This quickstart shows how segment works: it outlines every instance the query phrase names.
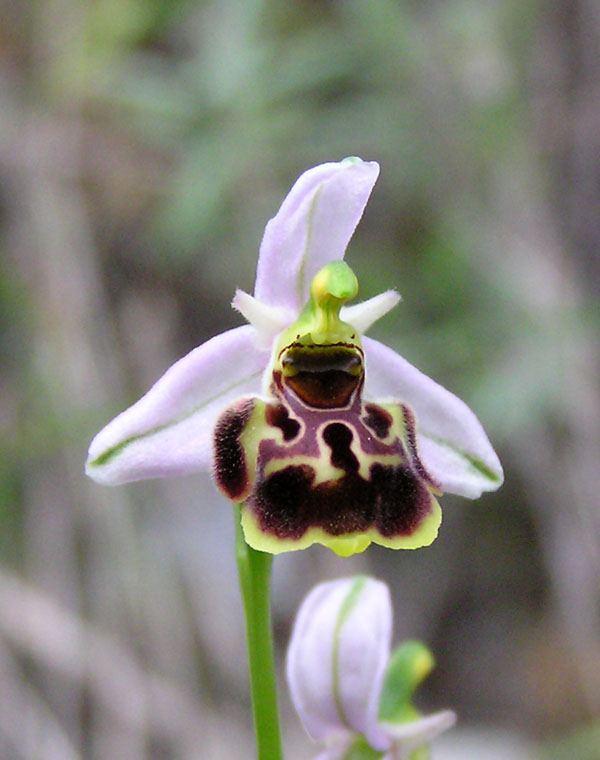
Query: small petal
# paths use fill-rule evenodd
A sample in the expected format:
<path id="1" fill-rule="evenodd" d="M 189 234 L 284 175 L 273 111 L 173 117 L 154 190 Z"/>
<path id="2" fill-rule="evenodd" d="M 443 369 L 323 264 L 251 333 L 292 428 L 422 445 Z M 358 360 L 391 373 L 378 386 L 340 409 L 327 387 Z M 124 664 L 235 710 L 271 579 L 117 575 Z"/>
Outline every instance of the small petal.
<path id="1" fill-rule="evenodd" d="M 381 722 L 380 726 L 391 740 L 393 748 L 389 754 L 385 756 L 384 760 L 408 760 L 411 752 L 419 747 L 427 744 L 444 731 L 452 727 L 456 721 L 456 714 L 450 710 L 444 710 L 408 723 L 401 724 Z"/>
<path id="2" fill-rule="evenodd" d="M 378 320 L 396 306 L 401 299 L 400 295 L 394 290 L 389 290 L 368 300 L 352 306 L 344 306 L 341 311 L 340 315 L 342 320 L 352 325 L 359 333 L 363 334 Z"/>
<path id="3" fill-rule="evenodd" d="M 483 491 L 495 490 L 503 483 L 503 473 L 501 465 L 480 423 L 472 411 L 460 399 L 414 367 L 389 347 L 365 337 L 363 343 L 366 356 L 367 375 L 365 395 L 379 400 L 383 397 L 394 398 L 407 403 L 413 410 L 417 419 L 419 452 L 427 471 L 441 486 L 442 490 L 472 498 L 480 496 Z"/>
<path id="4" fill-rule="evenodd" d="M 257 344 L 266 350 L 270 350 L 275 337 L 295 319 L 295 315 L 280 307 L 266 305 L 244 291 L 237 289 L 231 305 L 243 315 L 248 322 L 257 330 Z"/>
<path id="5" fill-rule="evenodd" d="M 277 214 L 267 224 L 260 250 L 254 296 L 264 304 L 292 309 L 297 314 L 308 298 L 310 283 L 317 272 L 327 263 L 343 258 L 349 241 L 360 219 L 379 172 L 377 162 L 364 162 L 356 157 L 336 163 L 326 163 L 310 169 L 300 176 L 284 200 Z"/>
<path id="6" fill-rule="evenodd" d="M 86 468 L 87 474 L 101 484 L 113 485 L 144 479 L 187 474 L 210 470 L 212 461 L 212 443 L 213 429 L 219 414 L 229 402 L 243 395 L 260 391 L 262 373 L 269 359 L 269 353 L 257 350 L 254 344 L 255 330 L 249 325 L 218 335 L 192 351 L 172 366 L 144 397 L 109 423 L 94 439 L 90 446 Z"/>
<path id="7" fill-rule="evenodd" d="M 308 733 L 317 741 L 334 742 L 355 733 L 363 734 L 371 745 L 378 750 L 385 750 L 390 744 L 377 726 L 378 702 L 390 648 L 392 614 L 388 588 L 385 584 L 366 577 L 357 577 L 321 584 L 312 591 L 302 605 L 295 624 L 287 657 L 287 675 L 293 702 Z"/>

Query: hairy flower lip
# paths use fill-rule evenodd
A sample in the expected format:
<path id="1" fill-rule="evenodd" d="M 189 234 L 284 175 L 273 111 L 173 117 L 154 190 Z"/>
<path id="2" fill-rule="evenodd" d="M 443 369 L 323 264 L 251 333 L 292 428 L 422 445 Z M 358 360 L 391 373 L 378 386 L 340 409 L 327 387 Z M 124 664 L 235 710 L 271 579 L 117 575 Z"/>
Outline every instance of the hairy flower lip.
<path id="1" fill-rule="evenodd" d="M 213 461 L 212 432 L 220 412 L 230 403 L 241 396 L 259 394 L 271 381 L 263 376 L 279 333 L 295 320 L 308 296 L 311 279 L 327 261 L 341 260 L 380 171 L 377 163 L 353 160 L 323 164 L 305 172 L 295 183 L 275 217 L 267 225 L 260 251 L 254 297 L 238 291 L 233 303 L 252 323 L 220 334 L 180 359 L 140 400 L 108 424 L 92 441 L 85 471 L 99 483 L 113 485 L 150 478 L 176 476 L 211 470 Z M 484 491 L 497 489 L 503 480 L 502 468 L 478 420 L 463 402 L 421 373 L 391 349 L 365 336 L 362 341 L 366 368 L 364 399 L 388 398 L 408 402 L 418 421 L 417 439 L 424 464 L 445 491 L 475 498 Z M 343 307 L 341 314 L 360 334 L 398 302 L 398 293 L 390 290 L 360 304 Z"/>

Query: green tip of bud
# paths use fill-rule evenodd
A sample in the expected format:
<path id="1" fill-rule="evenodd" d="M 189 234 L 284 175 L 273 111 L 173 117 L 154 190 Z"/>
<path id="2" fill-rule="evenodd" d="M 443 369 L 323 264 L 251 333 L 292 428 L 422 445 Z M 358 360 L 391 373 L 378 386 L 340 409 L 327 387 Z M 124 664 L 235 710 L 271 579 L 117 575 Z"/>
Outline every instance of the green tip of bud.
<path id="1" fill-rule="evenodd" d="M 428 648 L 422 643 L 418 641 L 405 641 L 395 650 L 390 658 L 382 691 L 379 709 L 379 718 L 392 722 L 404 722 L 414 709 L 412 705 L 412 697 L 415 690 L 429 674 L 435 665 L 434 657 Z"/>
<path id="2" fill-rule="evenodd" d="M 356 156 L 351 156 L 343 159 L 341 162 L 342 165 L 354 165 L 362 163 L 362 159 Z"/>

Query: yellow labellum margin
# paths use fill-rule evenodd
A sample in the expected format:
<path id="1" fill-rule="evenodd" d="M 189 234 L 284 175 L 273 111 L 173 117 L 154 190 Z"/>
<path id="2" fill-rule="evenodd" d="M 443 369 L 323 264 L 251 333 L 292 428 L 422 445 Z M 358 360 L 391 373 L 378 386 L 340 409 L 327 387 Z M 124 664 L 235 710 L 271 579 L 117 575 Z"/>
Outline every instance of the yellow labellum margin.
<path id="1" fill-rule="evenodd" d="M 335 261 L 322 268 L 312 280 L 310 299 L 297 321 L 282 333 L 274 347 L 264 399 L 257 397 L 242 398 L 226 409 L 217 422 L 215 433 L 215 474 L 218 487 L 233 501 L 244 501 L 242 524 L 246 541 L 256 550 L 278 553 L 303 548 L 319 542 L 343 557 L 362 551 L 372 542 L 391 548 L 417 548 L 431 543 L 436 538 L 442 514 L 434 494 L 440 490 L 421 462 L 416 447 L 416 423 L 412 411 L 403 403 L 374 404 L 362 400 L 365 375 L 363 349 L 357 329 L 340 318 L 340 308 L 359 291 L 356 276 L 344 261 Z"/>

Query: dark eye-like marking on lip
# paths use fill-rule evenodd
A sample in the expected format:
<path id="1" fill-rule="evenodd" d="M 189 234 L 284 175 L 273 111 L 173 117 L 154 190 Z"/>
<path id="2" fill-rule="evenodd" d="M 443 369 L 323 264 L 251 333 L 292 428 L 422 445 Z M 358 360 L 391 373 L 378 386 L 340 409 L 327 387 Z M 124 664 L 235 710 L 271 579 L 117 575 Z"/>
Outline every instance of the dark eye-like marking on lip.
<path id="1" fill-rule="evenodd" d="M 343 470 L 348 474 L 353 473 L 358 473 L 359 467 L 359 463 L 357 458 L 350 448 L 353 438 L 352 430 L 346 424 L 339 422 L 334 422 L 327 425 L 323 431 L 322 435 L 324 441 L 331 450 L 331 464 Z"/>
<path id="2" fill-rule="evenodd" d="M 366 426 L 379 438 L 383 440 L 388 437 L 393 421 L 392 415 L 380 406 L 371 403 L 367 403 L 363 406 L 366 413 L 363 419 Z"/>
<path id="3" fill-rule="evenodd" d="M 266 406 L 265 417 L 267 425 L 278 428 L 282 431 L 284 442 L 292 442 L 298 435 L 301 429 L 301 424 L 295 419 L 289 416 L 289 412 L 286 406 L 282 404 L 270 404 Z"/>
<path id="4" fill-rule="evenodd" d="M 319 345 L 305 345 L 295 343 L 280 352 L 280 359 L 283 370 L 284 381 L 307 406 L 319 409 L 330 409 L 346 407 L 363 379 L 363 360 L 362 351 L 355 345 L 342 343 L 323 346 Z"/>

